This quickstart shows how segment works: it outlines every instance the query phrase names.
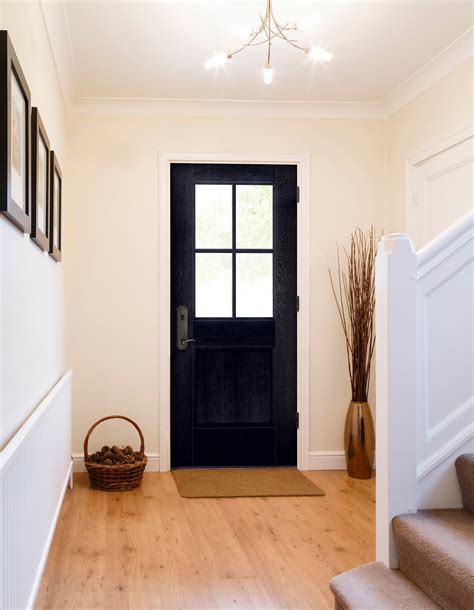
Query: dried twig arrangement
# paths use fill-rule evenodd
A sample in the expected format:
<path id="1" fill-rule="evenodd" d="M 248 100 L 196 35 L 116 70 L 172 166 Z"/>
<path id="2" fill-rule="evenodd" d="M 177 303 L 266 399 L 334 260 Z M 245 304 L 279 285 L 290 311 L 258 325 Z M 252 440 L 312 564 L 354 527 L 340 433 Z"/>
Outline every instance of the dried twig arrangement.
<path id="1" fill-rule="evenodd" d="M 331 283 L 345 337 L 348 365 L 352 391 L 352 401 L 361 402 L 367 402 L 370 380 L 371 363 L 375 345 L 374 319 L 375 309 L 375 265 L 376 245 L 374 228 L 372 227 L 366 234 L 358 228 L 351 236 L 351 243 L 349 252 L 344 249 L 347 265 L 347 271 L 342 271 L 338 246 L 337 257 L 338 266 L 336 281 L 329 270 Z"/>

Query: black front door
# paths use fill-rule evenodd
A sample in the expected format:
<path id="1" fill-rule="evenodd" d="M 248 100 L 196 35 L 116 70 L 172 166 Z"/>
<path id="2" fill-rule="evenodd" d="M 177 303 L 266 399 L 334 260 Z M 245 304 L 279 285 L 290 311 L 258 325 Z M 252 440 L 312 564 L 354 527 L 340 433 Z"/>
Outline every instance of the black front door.
<path id="1" fill-rule="evenodd" d="M 295 166 L 246 165 L 173 164 L 171 171 L 171 467 L 276 466 L 296 465 L 296 352 L 297 190 Z"/>

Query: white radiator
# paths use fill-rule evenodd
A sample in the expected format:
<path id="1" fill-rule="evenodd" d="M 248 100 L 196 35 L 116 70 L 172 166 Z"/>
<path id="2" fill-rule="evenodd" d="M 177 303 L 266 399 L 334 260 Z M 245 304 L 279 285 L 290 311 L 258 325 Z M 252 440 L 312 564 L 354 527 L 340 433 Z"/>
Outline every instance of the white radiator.
<path id="1" fill-rule="evenodd" d="M 0 609 L 5 610 L 25 609 L 33 607 L 64 495 L 71 472 L 71 385 L 72 373 L 68 371 L 48 394 L 0 454 Z"/>

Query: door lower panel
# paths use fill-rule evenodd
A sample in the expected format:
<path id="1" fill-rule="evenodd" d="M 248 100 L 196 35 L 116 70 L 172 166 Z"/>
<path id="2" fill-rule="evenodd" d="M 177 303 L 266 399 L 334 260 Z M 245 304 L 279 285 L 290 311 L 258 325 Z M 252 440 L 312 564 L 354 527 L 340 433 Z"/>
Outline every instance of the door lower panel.
<path id="1" fill-rule="evenodd" d="M 275 466 L 275 428 L 258 428 L 245 427 L 232 429 L 218 428 L 195 428 L 194 433 L 194 467 L 268 466 Z"/>

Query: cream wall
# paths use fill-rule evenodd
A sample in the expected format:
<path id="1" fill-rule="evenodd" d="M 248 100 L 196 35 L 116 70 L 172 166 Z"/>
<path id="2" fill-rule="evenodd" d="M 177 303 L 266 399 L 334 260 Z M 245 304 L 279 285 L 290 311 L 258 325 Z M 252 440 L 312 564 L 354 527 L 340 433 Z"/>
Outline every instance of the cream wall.
<path id="1" fill-rule="evenodd" d="M 343 339 L 332 298 L 327 267 L 335 264 L 336 241 L 345 242 L 355 226 L 383 225 L 384 123 L 377 120 L 281 120 L 214 118 L 181 118 L 70 116 L 68 122 L 68 214 L 64 231 L 68 252 L 66 259 L 66 296 L 68 363 L 74 370 L 73 451 L 80 453 L 84 436 L 90 424 L 102 415 L 119 412 L 136 419 L 143 428 L 149 453 L 159 452 L 158 429 L 159 406 L 157 396 L 158 328 L 158 151 L 236 153 L 309 153 L 311 157 L 311 422 L 310 445 L 312 451 L 340 451 L 343 447 L 343 422 L 350 395 Z M 115 441 L 126 442 L 135 438 L 121 426 Z M 109 439 L 105 428 L 95 439 L 96 445 Z"/>
<path id="2" fill-rule="evenodd" d="M 28 236 L 17 230 L 5 217 L 0 217 L 0 442 L 1 450 L 64 372 L 63 269 L 37 247 Z M 65 187 L 64 201 L 67 197 L 67 175 L 65 169 L 66 135 L 66 111 L 39 3 L 0 2 L 0 29 L 8 30 L 31 91 L 33 106 L 38 106 L 51 142 L 58 155 L 64 174 Z"/>
<path id="3" fill-rule="evenodd" d="M 328 280 L 327 267 L 335 263 L 335 241 L 345 242 L 355 226 L 403 230 L 405 226 L 405 159 L 472 123 L 472 61 L 465 63 L 387 120 L 323 120 L 67 116 L 38 2 L 0 2 L 0 27 L 9 31 L 32 90 L 33 104 L 38 106 L 65 173 L 64 264 L 57 265 L 4 219 L 0 217 L 1 308 L 0 447 L 11 436 L 64 371 L 63 336 L 63 268 L 66 273 L 66 314 L 67 364 L 75 370 L 73 450 L 80 453 L 84 435 L 91 423 L 103 414 L 120 413 L 131 415 L 144 427 L 149 452 L 158 453 L 157 349 L 159 332 L 157 311 L 158 189 L 158 151 L 311 154 L 311 164 L 311 414 L 310 447 L 313 452 L 337 452 L 343 449 L 342 435 L 344 415 L 349 397 L 344 345 Z M 119 425 L 117 442 L 129 442 L 135 438 Z M 106 440 L 106 429 L 95 441 Z"/>
<path id="4" fill-rule="evenodd" d="M 404 232 L 406 228 L 405 223 L 405 164 L 407 159 L 474 123 L 474 82 L 473 78 L 474 62 L 472 58 L 450 73 L 386 121 L 387 137 L 387 191 L 385 195 L 386 219 L 386 230 L 396 232 Z"/>

